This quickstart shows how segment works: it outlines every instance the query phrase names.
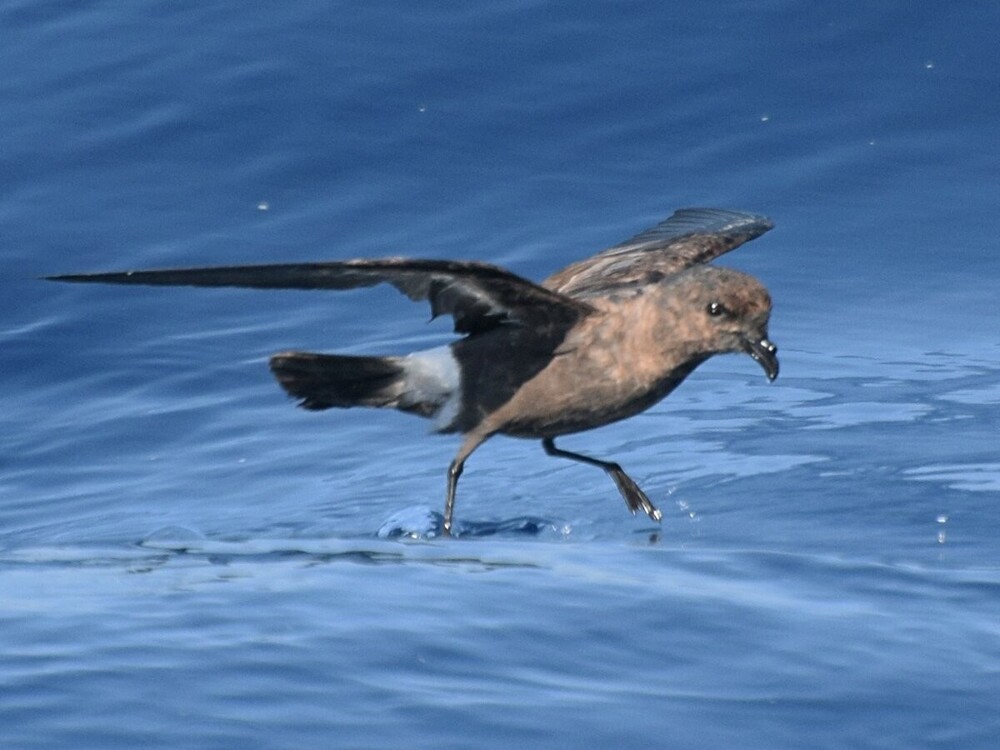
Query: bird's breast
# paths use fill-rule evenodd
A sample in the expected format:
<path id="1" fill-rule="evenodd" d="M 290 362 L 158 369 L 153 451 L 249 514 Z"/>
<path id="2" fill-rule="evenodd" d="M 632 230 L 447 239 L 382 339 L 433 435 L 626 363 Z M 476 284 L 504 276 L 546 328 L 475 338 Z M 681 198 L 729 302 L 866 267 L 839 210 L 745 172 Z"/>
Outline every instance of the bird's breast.
<path id="1" fill-rule="evenodd" d="M 689 363 L 681 351 L 674 356 L 669 345 L 669 331 L 663 330 L 663 322 L 654 306 L 636 300 L 632 305 L 608 304 L 600 313 L 585 319 L 569 333 L 548 365 L 520 387 L 510 400 L 489 417 L 495 431 L 522 437 L 547 437 L 590 429 L 638 414 L 664 397 L 683 380 L 699 362 Z"/>

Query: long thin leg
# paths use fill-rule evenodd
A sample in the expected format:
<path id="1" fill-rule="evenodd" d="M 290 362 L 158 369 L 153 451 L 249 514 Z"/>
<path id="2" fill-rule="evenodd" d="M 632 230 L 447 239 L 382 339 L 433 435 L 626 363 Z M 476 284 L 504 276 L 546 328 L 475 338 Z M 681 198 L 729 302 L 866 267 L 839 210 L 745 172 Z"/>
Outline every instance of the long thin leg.
<path id="1" fill-rule="evenodd" d="M 447 475 L 448 479 L 445 506 L 443 528 L 443 536 L 449 536 L 451 535 L 454 506 L 458 480 L 462 473 L 464 468 L 464 460 L 460 462 L 457 458 L 450 463 Z"/>
<path id="2" fill-rule="evenodd" d="M 447 474 L 447 487 L 442 536 L 450 536 L 452 531 L 454 506 L 458 480 L 463 471 L 465 461 L 473 451 L 487 439 L 490 435 L 481 435 L 473 433 L 467 437 L 449 466 Z"/>
<path id="3" fill-rule="evenodd" d="M 544 438 L 541 442 L 546 453 L 551 456 L 565 458 L 601 468 L 612 478 L 630 511 L 634 515 L 640 508 L 653 520 L 659 522 L 662 518 L 662 514 L 652 503 L 648 497 L 634 481 L 623 470 L 619 464 L 593 458 L 580 454 L 560 449 L 555 446 L 553 438 Z"/>

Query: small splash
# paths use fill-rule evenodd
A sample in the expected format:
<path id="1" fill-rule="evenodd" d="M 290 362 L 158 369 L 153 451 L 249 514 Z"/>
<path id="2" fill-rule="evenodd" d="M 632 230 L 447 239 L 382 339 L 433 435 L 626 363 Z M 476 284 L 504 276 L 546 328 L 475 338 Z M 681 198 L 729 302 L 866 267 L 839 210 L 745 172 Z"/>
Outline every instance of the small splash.
<path id="1" fill-rule="evenodd" d="M 433 538 L 441 535 L 444 521 L 443 514 L 436 512 L 425 506 L 413 506 L 396 512 L 389 517 L 379 528 L 376 533 L 378 538 L 387 539 L 424 539 Z"/>
<path id="2" fill-rule="evenodd" d="M 512 518 L 493 521 L 455 521 L 452 530 L 453 537 L 484 537 L 501 535 L 510 536 L 536 536 L 548 532 L 564 537 L 570 535 L 570 526 L 560 525 L 548 519 L 530 516 L 520 516 Z M 380 526 L 376 533 L 377 537 L 383 539 L 432 539 L 443 535 L 444 518 L 442 514 L 425 506 L 413 506 L 394 513 Z"/>
<path id="3" fill-rule="evenodd" d="M 697 514 L 697 512 L 692 509 L 687 501 L 683 500 L 676 501 L 677 508 L 691 520 L 696 521 L 700 520 Z"/>
<path id="4" fill-rule="evenodd" d="M 941 527 L 937 533 L 937 540 L 940 545 L 946 543 L 946 533 L 944 526 L 948 521 L 948 516 L 944 513 L 937 515 L 936 520 Z"/>

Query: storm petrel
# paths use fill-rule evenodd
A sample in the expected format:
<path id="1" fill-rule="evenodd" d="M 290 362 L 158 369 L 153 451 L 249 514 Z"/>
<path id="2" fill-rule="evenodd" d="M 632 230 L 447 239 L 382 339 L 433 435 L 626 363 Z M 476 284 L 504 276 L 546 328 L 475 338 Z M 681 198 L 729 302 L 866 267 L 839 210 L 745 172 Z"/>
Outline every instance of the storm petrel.
<path id="1" fill-rule="evenodd" d="M 708 265 L 713 259 L 770 230 L 774 224 L 763 216 L 718 209 L 686 208 L 627 241 L 571 265 L 537 284 L 494 265 L 480 262 L 398 258 L 157 270 L 53 276 L 51 280 L 123 284 L 342 290 L 389 283 L 413 300 L 429 300 L 433 317 L 449 314 L 460 337 L 449 345 L 399 356 L 354 356 L 288 351 L 271 356 L 270 367 L 281 386 L 307 410 L 361 406 L 394 408 L 434 420 L 437 432 L 462 434 L 465 438 L 448 469 L 443 534 L 451 533 L 456 488 L 466 460 L 485 440 L 497 434 L 541 440 L 545 453 L 599 467 L 610 475 L 633 515 L 640 509 L 657 522 L 663 515 L 618 464 L 559 449 L 553 439 L 634 416 L 664 398 L 699 365 L 715 354 L 744 351 L 761 365 L 770 381 L 778 376 L 777 347 L 767 338 L 771 296 L 755 278 L 737 271 Z"/>

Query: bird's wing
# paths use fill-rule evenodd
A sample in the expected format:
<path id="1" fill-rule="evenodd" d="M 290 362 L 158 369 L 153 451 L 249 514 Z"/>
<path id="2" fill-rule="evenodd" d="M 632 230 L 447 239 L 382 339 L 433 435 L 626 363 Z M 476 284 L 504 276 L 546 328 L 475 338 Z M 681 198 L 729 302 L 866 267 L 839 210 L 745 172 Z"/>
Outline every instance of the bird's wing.
<path id="1" fill-rule="evenodd" d="M 447 313 L 453 317 L 456 332 L 469 334 L 482 332 L 503 324 L 565 328 L 592 311 L 591 306 L 542 287 L 496 266 L 475 262 L 390 258 L 386 259 L 174 269 L 51 276 L 49 280 L 72 282 L 172 286 L 241 287 L 265 289 L 340 290 L 389 283 L 413 300 L 428 300 L 434 317 Z"/>
<path id="2" fill-rule="evenodd" d="M 698 264 L 706 263 L 763 234 L 773 227 L 773 222 L 764 216 L 720 209 L 686 208 L 678 210 L 667 219 L 635 236 L 592 257 L 573 264 L 551 276 L 542 283 L 546 288 L 575 297 L 595 296 L 630 288 L 638 288 Z"/>

